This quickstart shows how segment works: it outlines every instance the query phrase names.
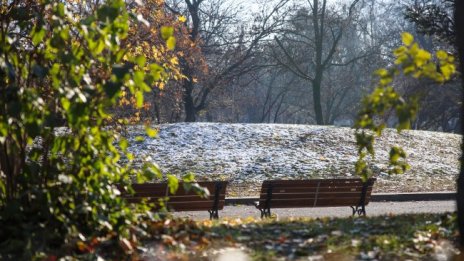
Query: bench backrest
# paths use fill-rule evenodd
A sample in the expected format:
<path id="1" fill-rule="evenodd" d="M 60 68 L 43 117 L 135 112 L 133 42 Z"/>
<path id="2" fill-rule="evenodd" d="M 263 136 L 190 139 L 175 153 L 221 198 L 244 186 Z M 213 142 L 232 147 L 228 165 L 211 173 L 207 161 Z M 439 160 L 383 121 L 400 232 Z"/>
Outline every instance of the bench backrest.
<path id="1" fill-rule="evenodd" d="M 363 182 L 359 179 L 313 179 L 309 180 L 268 180 L 263 182 L 260 194 L 258 208 L 280 208 L 303 207 L 356 206 L 360 203 L 363 189 Z M 364 205 L 369 203 L 375 178 L 372 178 L 367 181 L 366 186 Z"/>
<path id="2" fill-rule="evenodd" d="M 171 211 L 183 211 L 206 210 L 216 209 L 220 210 L 224 208 L 226 187 L 228 182 L 226 181 L 213 181 L 209 182 L 196 182 L 202 187 L 207 188 L 210 194 L 206 199 L 196 194 L 192 188 L 188 191 L 185 190 L 182 182 L 179 182 L 179 188 L 175 194 L 170 193 L 167 183 L 136 184 L 131 184 L 136 194 L 122 194 L 129 202 L 138 202 L 145 198 L 150 202 L 158 203 L 161 198 L 169 197 L 167 204 L 167 208 Z"/>

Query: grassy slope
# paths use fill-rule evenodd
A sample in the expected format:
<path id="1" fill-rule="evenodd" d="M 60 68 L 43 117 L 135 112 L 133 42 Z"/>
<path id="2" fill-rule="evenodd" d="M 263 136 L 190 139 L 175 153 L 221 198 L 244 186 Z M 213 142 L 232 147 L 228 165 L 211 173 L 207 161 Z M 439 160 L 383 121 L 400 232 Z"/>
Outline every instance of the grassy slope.
<path id="1" fill-rule="evenodd" d="M 145 142 L 135 142 L 132 147 L 139 160 L 143 155 L 150 156 L 166 173 L 182 174 L 190 171 L 195 173 L 199 179 L 225 179 L 231 181 L 229 196 L 245 196 L 256 195 L 260 181 L 267 179 L 303 179 L 321 177 L 353 177 L 354 165 L 357 156 L 352 129 L 327 126 L 269 124 L 231 124 L 209 123 L 160 124 L 159 138 L 155 139 L 147 138 Z M 423 131 L 406 131 L 399 134 L 394 130 L 386 130 L 385 134 L 376 144 L 377 157 L 372 161 L 372 166 L 378 177 L 378 182 L 374 188 L 374 192 L 402 192 L 454 190 L 456 177 L 458 173 L 461 135 Z M 405 148 L 411 168 L 405 175 L 393 176 L 386 175 L 388 152 L 391 145 L 399 145 Z M 133 127 L 130 133 L 133 138 L 143 131 Z"/>

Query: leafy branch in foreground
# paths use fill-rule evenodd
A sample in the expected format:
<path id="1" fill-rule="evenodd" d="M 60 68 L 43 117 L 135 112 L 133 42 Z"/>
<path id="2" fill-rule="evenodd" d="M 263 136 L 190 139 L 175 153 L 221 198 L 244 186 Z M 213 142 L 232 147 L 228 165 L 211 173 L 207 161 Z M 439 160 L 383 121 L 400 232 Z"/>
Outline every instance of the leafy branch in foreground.
<path id="1" fill-rule="evenodd" d="M 427 79 L 432 80 L 438 83 L 444 83 L 449 80 L 455 74 L 456 70 L 453 56 L 449 55 L 445 52 L 440 50 L 436 52 L 435 56 L 425 50 L 420 48 L 411 34 L 404 32 L 402 36 L 403 45 L 396 49 L 393 53 L 396 58 L 394 65 L 387 69 L 380 69 L 375 72 L 379 79 L 376 88 L 371 94 L 364 98 L 355 126 L 356 128 L 356 140 L 359 156 L 355 166 L 356 172 L 362 179 L 367 180 L 372 174 L 365 157 L 375 155 L 374 148 L 375 137 L 380 136 L 386 125 L 383 119 L 385 115 L 391 111 L 395 111 L 398 122 L 396 125 L 398 131 L 410 128 L 410 123 L 415 117 L 419 107 L 418 93 L 408 99 L 404 97 L 394 89 L 392 85 L 393 79 L 401 73 L 407 76 L 411 76 L 417 79 Z M 397 174 L 404 173 L 409 167 L 406 161 L 406 152 L 400 147 L 395 146 L 391 148 L 389 158 L 389 173 L 393 173 Z"/>
<path id="2" fill-rule="evenodd" d="M 135 96 L 137 106 L 143 106 L 143 94 L 151 90 L 150 86 L 165 79 L 165 67 L 149 62 L 142 56 L 133 56 L 120 44 L 127 36 L 132 17 L 139 17 L 128 12 L 123 0 L 108 0 L 89 8 L 83 8 L 59 1 L 43 0 L 39 1 L 3 1 L 0 10 L 0 225 L 0 259 L 11 259 L 15 257 L 26 260 L 43 257 L 53 253 L 57 256 L 80 254 L 88 254 L 99 257 L 98 246 L 112 245 L 121 246 L 115 252 L 130 254 L 137 239 L 134 226 L 138 224 L 138 212 L 149 210 L 144 206 L 129 206 L 119 195 L 118 185 L 127 187 L 132 176 L 141 181 L 160 176 L 160 172 L 155 165 L 145 165 L 140 172 L 131 167 L 132 155 L 127 151 L 128 141 L 104 125 L 112 117 L 108 111 L 115 105 L 123 92 L 129 92 Z M 167 47 L 173 48 L 172 34 L 163 37 L 168 40 Z M 121 163 L 121 157 L 129 159 L 128 163 Z M 105 251 L 105 255 L 112 255 L 113 251 Z"/>

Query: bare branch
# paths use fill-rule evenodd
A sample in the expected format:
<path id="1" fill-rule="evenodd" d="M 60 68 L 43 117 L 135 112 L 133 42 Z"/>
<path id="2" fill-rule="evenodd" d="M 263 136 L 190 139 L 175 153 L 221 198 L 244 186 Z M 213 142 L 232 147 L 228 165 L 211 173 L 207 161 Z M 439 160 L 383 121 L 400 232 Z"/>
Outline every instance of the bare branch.
<path id="1" fill-rule="evenodd" d="M 287 51 L 281 42 L 276 36 L 275 38 L 274 38 L 281 49 L 282 50 L 289 61 L 291 65 L 284 63 L 279 59 L 278 59 L 276 55 L 276 58 L 279 63 L 283 65 L 290 70 L 295 74 L 301 78 L 305 79 L 306 80 L 312 81 L 313 79 L 312 77 L 305 73 L 304 72 L 298 65 L 293 58 Z"/>

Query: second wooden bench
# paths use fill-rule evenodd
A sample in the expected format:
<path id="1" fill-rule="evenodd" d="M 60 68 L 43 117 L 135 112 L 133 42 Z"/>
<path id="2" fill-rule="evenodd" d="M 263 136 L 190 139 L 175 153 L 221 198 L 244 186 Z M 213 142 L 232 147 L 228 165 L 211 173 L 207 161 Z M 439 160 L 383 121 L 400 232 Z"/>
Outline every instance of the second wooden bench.
<path id="1" fill-rule="evenodd" d="M 366 215 L 365 206 L 369 203 L 375 178 L 372 178 L 363 183 L 361 179 L 322 179 L 300 180 L 267 180 L 262 183 L 259 201 L 255 205 L 261 212 L 261 217 L 271 217 L 271 208 L 292 208 L 315 207 L 330 207 L 349 206 L 352 208 L 353 214 Z"/>
<path id="2" fill-rule="evenodd" d="M 166 208 L 170 211 L 198 211 L 207 210 L 210 215 L 210 219 L 215 219 L 219 218 L 218 211 L 224 209 L 227 181 L 212 181 L 210 182 L 200 182 L 189 184 L 192 185 L 198 185 L 208 189 L 210 195 L 205 198 L 197 194 L 194 189 L 186 190 L 183 183 L 180 182 L 177 192 L 173 194 L 170 191 L 167 183 L 132 184 L 132 187 L 135 192 L 134 194 L 127 193 L 123 193 L 123 197 L 130 202 L 138 202 L 145 198 L 150 202 L 157 203 L 163 202 L 167 197 Z"/>

